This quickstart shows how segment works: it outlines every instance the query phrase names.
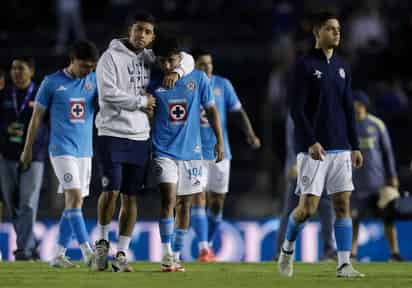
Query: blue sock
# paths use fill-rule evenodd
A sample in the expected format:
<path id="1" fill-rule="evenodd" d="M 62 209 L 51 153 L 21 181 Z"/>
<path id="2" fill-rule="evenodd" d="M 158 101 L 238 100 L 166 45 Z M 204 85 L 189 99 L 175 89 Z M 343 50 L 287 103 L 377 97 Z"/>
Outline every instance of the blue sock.
<path id="1" fill-rule="evenodd" d="M 199 242 L 207 242 L 208 240 L 208 220 L 206 214 L 206 210 L 204 206 L 192 206 L 191 211 L 191 224 L 198 238 Z"/>
<path id="2" fill-rule="evenodd" d="M 289 217 L 289 220 L 287 226 L 285 237 L 285 239 L 291 242 L 297 241 L 296 240 L 298 235 L 301 229 L 303 228 L 304 224 L 305 223 L 299 223 L 294 220 L 292 212 Z"/>
<path id="3" fill-rule="evenodd" d="M 184 239 L 185 236 L 187 232 L 187 229 L 175 229 L 172 246 L 173 252 L 176 252 L 181 253 L 183 247 Z"/>
<path id="4" fill-rule="evenodd" d="M 58 243 L 61 246 L 65 248 L 67 248 L 72 236 L 72 231 L 69 219 L 67 215 L 67 211 L 65 210 L 64 210 L 61 217 L 59 224 Z"/>
<path id="5" fill-rule="evenodd" d="M 208 225 L 208 241 L 209 243 L 213 243 L 213 241 L 217 233 L 218 232 L 222 221 L 223 212 L 221 209 L 217 214 L 213 213 L 210 209 L 207 209 Z"/>
<path id="6" fill-rule="evenodd" d="M 66 209 L 67 216 L 69 220 L 71 228 L 77 240 L 80 245 L 85 243 L 88 242 L 88 233 L 86 227 L 81 209 L 77 208 L 75 209 Z"/>
<path id="7" fill-rule="evenodd" d="M 352 219 L 350 218 L 336 218 L 335 224 L 334 225 L 336 242 L 338 251 L 351 251 L 352 245 Z"/>
<path id="8" fill-rule="evenodd" d="M 161 243 L 171 243 L 172 238 L 174 229 L 174 219 L 172 218 L 161 218 L 159 221 L 159 227 L 161 239 Z"/>

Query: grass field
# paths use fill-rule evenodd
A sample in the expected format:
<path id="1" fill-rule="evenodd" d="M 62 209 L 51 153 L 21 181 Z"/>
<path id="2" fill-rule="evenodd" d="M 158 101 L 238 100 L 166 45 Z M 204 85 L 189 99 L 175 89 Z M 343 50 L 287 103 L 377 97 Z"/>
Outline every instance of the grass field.
<path id="1" fill-rule="evenodd" d="M 0 288 L 12 287 L 39 288 L 47 287 L 62 288 L 71 287 L 76 288 L 85 287 L 146 288 L 159 287 L 166 288 L 175 287 L 184 288 L 188 287 L 199 288 L 232 287 L 248 287 L 261 288 L 265 287 L 278 288 L 296 287 L 300 288 L 323 287 L 333 288 L 368 287 L 380 288 L 397 287 L 412 287 L 412 264 L 406 263 L 396 263 L 356 264 L 356 268 L 367 275 L 365 279 L 339 279 L 335 277 L 335 263 L 313 264 L 297 263 L 295 267 L 295 276 L 291 278 L 280 277 L 277 272 L 276 262 L 267 262 L 260 264 L 238 263 L 216 263 L 212 264 L 190 263 L 185 265 L 187 272 L 183 273 L 165 273 L 159 272 L 159 263 L 133 263 L 135 273 L 127 273 L 91 272 L 84 267 L 76 269 L 62 270 L 51 269 L 46 263 L 12 263 L 2 262 L 0 266 Z"/>

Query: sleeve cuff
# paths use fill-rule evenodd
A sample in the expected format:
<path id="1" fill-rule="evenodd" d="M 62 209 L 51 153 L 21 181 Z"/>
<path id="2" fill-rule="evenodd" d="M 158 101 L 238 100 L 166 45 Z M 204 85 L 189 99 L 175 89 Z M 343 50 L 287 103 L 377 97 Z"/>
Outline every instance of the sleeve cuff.
<path id="1" fill-rule="evenodd" d="M 215 106 L 215 100 L 212 100 L 207 103 L 208 104 L 202 105 L 206 108 L 209 108 L 213 106 Z"/>
<path id="2" fill-rule="evenodd" d="M 240 111 L 242 108 L 242 104 L 239 102 L 238 102 L 230 108 L 229 111 L 232 112 Z"/>
<path id="3" fill-rule="evenodd" d="M 141 96 L 136 99 L 136 109 L 142 109 L 147 107 L 148 101 L 148 100 L 146 96 Z"/>

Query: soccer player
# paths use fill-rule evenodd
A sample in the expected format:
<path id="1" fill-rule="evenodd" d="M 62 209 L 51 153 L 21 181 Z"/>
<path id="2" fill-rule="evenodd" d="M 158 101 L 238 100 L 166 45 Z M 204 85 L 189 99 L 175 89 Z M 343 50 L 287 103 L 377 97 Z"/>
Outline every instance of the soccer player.
<path id="1" fill-rule="evenodd" d="M 113 39 L 108 49 L 104 52 L 97 65 L 96 73 L 99 95 L 99 111 L 96 118 L 98 156 L 101 161 L 103 173 L 102 181 L 103 189 L 98 201 L 98 215 L 99 239 L 96 244 L 98 270 L 105 270 L 107 265 L 107 257 L 109 249 L 108 235 L 118 196 L 120 191 L 121 206 L 119 216 L 119 237 L 116 255 L 112 265 L 113 271 L 128 272 L 132 271 L 132 267 L 128 265 L 126 251 L 128 250 L 137 215 L 137 192 L 143 186 L 149 154 L 149 147 L 150 125 L 148 115 L 153 109 L 155 105 L 155 98 L 146 92 L 150 79 L 151 68 L 155 63 L 155 56 L 152 50 L 148 48 L 155 39 L 155 30 L 156 24 L 153 16 L 145 12 L 139 12 L 135 16 L 129 30 L 128 39 Z M 182 63 L 165 75 L 163 80 L 166 87 L 173 86 L 179 77 L 192 71 L 194 67 L 194 61 L 192 56 L 182 52 Z"/>
<path id="2" fill-rule="evenodd" d="M 335 51 L 340 41 L 340 24 L 337 16 L 329 13 L 320 13 L 314 20 L 313 33 L 316 40 L 316 46 L 310 53 L 298 61 L 295 74 L 294 93 L 291 105 L 291 114 L 294 121 L 298 172 L 297 186 L 300 193 L 299 205 L 294 209 L 289 218 L 285 240 L 282 247 L 278 262 L 279 271 L 283 276 L 293 276 L 293 261 L 296 238 L 305 221 L 316 212 L 322 192 L 325 188 L 333 202 L 336 218 L 334 226 L 338 257 L 337 277 L 363 277 L 364 275 L 353 268 L 350 261 L 350 255 L 352 240 L 352 223 L 349 206 L 351 193 L 353 189 L 352 176 L 352 165 L 356 168 L 361 167 L 363 159 L 359 147 L 351 88 L 351 76 L 348 64 L 337 55 Z"/>
<path id="3" fill-rule="evenodd" d="M 154 153 L 154 172 L 162 198 L 159 224 L 163 253 L 161 264 L 162 271 L 185 271 L 180 262 L 180 253 L 183 246 L 183 240 L 190 222 L 190 211 L 193 195 L 202 191 L 202 144 L 200 132 L 200 110 L 203 105 L 206 112 L 206 117 L 210 123 L 217 141 L 213 144 L 217 162 L 222 161 L 224 156 L 223 136 L 219 116 L 207 77 L 202 71 L 196 70 L 181 78 L 171 90 L 157 85 L 154 91 L 157 103 L 152 134 Z M 164 73 L 169 73 L 175 69 L 182 59 L 176 39 L 172 38 L 165 38 L 155 44 L 155 50 L 158 55 L 160 67 Z M 176 211 L 176 221 L 174 225 L 174 207 Z M 174 238 L 172 251 L 172 236 Z"/>
<path id="4" fill-rule="evenodd" d="M 382 217 L 377 206 L 379 198 L 379 190 L 386 186 L 390 186 L 397 189 L 399 185 L 391 143 L 389 135 L 385 125 L 381 120 L 368 113 L 369 99 L 366 93 L 362 91 L 353 91 L 355 113 L 359 134 L 361 152 L 365 159 L 363 167 L 354 171 L 353 176 L 355 187 L 351 200 L 353 227 L 352 252 L 351 257 L 356 258 L 359 224 L 360 220 L 369 216 L 376 217 Z M 396 228 L 393 221 L 389 219 L 384 219 L 384 228 L 385 236 L 388 241 L 391 254 L 389 260 L 396 261 L 402 261 L 399 250 Z"/>
<path id="5" fill-rule="evenodd" d="M 201 124 L 202 152 L 204 161 L 205 191 L 201 193 L 194 195 L 193 204 L 191 211 L 191 222 L 199 240 L 199 261 L 206 262 L 214 261 L 215 259 L 212 246 L 214 238 L 222 220 L 224 201 L 229 188 L 230 166 L 230 162 L 232 157 L 230 149 L 227 125 L 227 114 L 239 118 L 248 143 L 255 149 L 260 148 L 260 140 L 256 135 L 247 114 L 243 108 L 241 103 L 230 81 L 220 76 L 213 74 L 213 58 L 211 53 L 206 51 L 198 51 L 196 58 L 196 68 L 205 72 L 209 79 L 213 94 L 215 98 L 216 106 L 219 112 L 221 124 L 223 130 L 225 159 L 217 163 L 215 159 L 214 147 L 216 143 L 216 138 L 212 128 L 207 120 L 204 110 L 201 115 Z M 207 201 L 207 213 L 205 208 Z"/>
<path id="6" fill-rule="evenodd" d="M 84 197 L 89 196 L 89 186 L 91 174 L 92 140 L 93 119 L 97 94 L 97 90 L 94 70 L 99 56 L 98 50 L 93 43 L 86 41 L 78 41 L 69 49 L 70 63 L 67 67 L 45 77 L 36 95 L 34 110 L 30 123 L 24 148 L 20 158 L 22 169 L 27 169 L 32 161 L 33 144 L 46 111 L 50 112 L 50 134 L 49 151 L 51 163 L 59 182 L 59 193 L 64 193 L 65 199 L 65 208 L 60 219 L 58 241 L 55 255 L 49 264 L 53 267 L 67 268 L 76 266 L 64 255 L 73 233 L 79 244 L 84 261 L 90 267 L 94 259 L 94 253 L 89 243 L 88 235 L 81 209 Z"/>
<path id="7" fill-rule="evenodd" d="M 293 209 L 297 206 L 299 199 L 298 193 L 296 193 L 297 177 L 296 155 L 294 147 L 294 127 L 292 118 L 288 115 L 286 123 L 286 163 L 285 167 L 287 182 L 287 192 L 285 196 L 282 214 L 280 219 L 280 223 L 276 238 L 275 254 L 274 259 L 278 259 L 282 244 L 284 240 L 289 216 Z M 321 197 L 319 204 L 319 216 L 321 224 L 321 232 L 323 243 L 323 256 L 321 257 L 321 261 L 335 260 L 336 256 L 336 252 L 334 247 L 333 230 L 333 225 L 334 215 L 330 198 L 323 194 Z"/>

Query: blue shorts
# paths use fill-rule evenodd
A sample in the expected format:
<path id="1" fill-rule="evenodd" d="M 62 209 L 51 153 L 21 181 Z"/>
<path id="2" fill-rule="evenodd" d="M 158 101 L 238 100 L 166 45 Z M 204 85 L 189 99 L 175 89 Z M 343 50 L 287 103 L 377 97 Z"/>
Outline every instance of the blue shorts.
<path id="1" fill-rule="evenodd" d="M 127 195 L 136 195 L 139 190 L 143 187 L 146 178 L 148 162 L 150 151 L 150 141 L 139 141 L 107 136 L 97 136 L 97 157 L 102 166 L 102 182 L 103 192 L 118 191 Z"/>

